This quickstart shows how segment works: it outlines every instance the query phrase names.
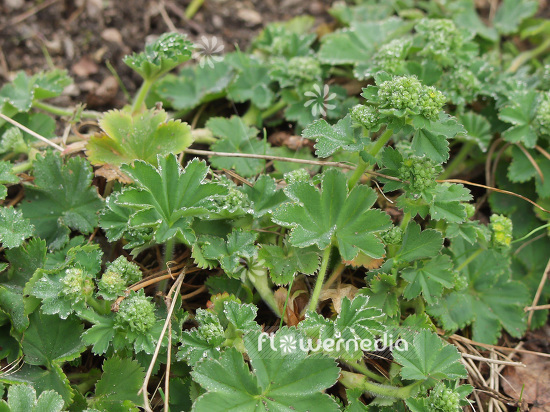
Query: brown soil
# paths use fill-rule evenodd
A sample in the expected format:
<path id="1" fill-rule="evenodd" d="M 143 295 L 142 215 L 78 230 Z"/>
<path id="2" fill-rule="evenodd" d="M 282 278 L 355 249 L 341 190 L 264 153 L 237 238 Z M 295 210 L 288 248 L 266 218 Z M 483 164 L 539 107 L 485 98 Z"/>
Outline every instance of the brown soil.
<path id="1" fill-rule="evenodd" d="M 327 12 L 331 2 L 327 0 L 304 1 L 300 0 L 206 0 L 192 20 L 187 20 L 184 16 L 185 9 L 191 0 L 46 0 L 42 1 L 4 0 L 0 3 L 0 84 L 11 80 L 18 70 L 24 70 L 31 74 L 52 66 L 67 69 L 76 82 L 57 105 L 69 105 L 75 102 L 86 102 L 89 108 L 105 109 L 122 106 L 126 101 L 105 63 L 111 63 L 127 89 L 132 93 L 140 83 L 140 79 L 122 61 L 123 55 L 142 50 L 145 43 L 153 36 L 176 29 L 188 35 L 191 40 L 198 40 L 202 35 L 214 36 L 223 41 L 225 51 L 233 50 L 237 44 L 240 49 L 245 49 L 257 33 L 269 22 L 287 20 L 302 13 L 316 17 L 319 23 L 331 19 Z"/>

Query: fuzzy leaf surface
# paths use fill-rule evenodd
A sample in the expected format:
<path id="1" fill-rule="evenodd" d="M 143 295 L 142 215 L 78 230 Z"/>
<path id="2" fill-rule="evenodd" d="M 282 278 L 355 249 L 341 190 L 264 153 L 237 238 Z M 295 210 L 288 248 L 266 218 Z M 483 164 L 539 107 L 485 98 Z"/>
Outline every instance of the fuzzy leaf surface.
<path id="1" fill-rule="evenodd" d="M 112 110 L 104 114 L 99 124 L 104 133 L 91 136 L 87 146 L 87 156 L 91 163 L 95 165 L 109 164 L 118 166 L 124 163 L 130 163 L 135 160 L 142 160 L 157 166 L 157 155 L 165 156 L 170 153 L 178 154 L 184 150 L 192 144 L 191 132 L 188 125 L 178 120 L 167 120 L 167 113 L 163 110 L 152 109 L 135 115 L 126 110 Z"/>
<path id="2" fill-rule="evenodd" d="M 158 169 L 142 161 L 136 161 L 133 166 L 123 165 L 121 170 L 132 178 L 137 185 L 121 192 L 116 199 L 116 204 L 128 207 L 134 211 L 129 220 L 129 226 L 137 228 L 148 227 L 153 228 L 156 243 L 161 244 L 172 238 L 176 237 L 179 241 L 190 244 L 194 243 L 195 235 L 190 225 L 194 217 L 207 214 L 207 206 L 213 196 L 226 194 L 227 188 L 219 184 L 204 181 L 209 170 L 205 163 L 196 159 L 192 161 L 183 170 L 175 155 L 170 154 L 166 157 L 158 157 Z"/>
<path id="3" fill-rule="evenodd" d="M 321 191 L 309 182 L 297 181 L 287 186 L 285 192 L 292 202 L 283 204 L 274 212 L 273 220 L 282 226 L 292 228 L 289 243 L 297 247 L 305 247 L 315 244 L 322 250 L 328 247 L 334 242 L 338 247 L 342 256 L 345 260 L 352 260 L 360 251 L 373 258 L 381 258 L 384 254 L 384 246 L 374 234 L 390 227 L 391 223 L 388 215 L 381 211 L 370 209 L 377 197 L 373 189 L 366 186 L 356 186 L 348 193 L 346 176 L 337 169 L 330 169 L 322 175 Z"/>

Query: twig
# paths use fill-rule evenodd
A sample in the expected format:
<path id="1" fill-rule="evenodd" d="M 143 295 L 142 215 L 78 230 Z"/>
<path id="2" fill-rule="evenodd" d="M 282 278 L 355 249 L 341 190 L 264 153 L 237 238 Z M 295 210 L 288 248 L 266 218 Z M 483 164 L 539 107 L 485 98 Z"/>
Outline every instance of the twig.
<path id="1" fill-rule="evenodd" d="M 198 289 L 197 289 L 194 291 L 182 296 L 182 300 L 185 300 L 202 293 L 207 290 L 207 286 L 203 285 Z"/>
<path id="2" fill-rule="evenodd" d="M 523 353 L 530 354 L 542 357 L 550 358 L 550 354 L 533 351 L 522 349 L 505 347 L 477 342 L 459 335 L 453 334 L 449 338 L 460 342 L 464 342 L 489 349 L 494 349 L 499 351 Z M 442 331 L 441 334 L 445 334 Z"/>
<path id="3" fill-rule="evenodd" d="M 1 113 L 0 114 L 0 118 L 1 118 L 29 134 L 38 139 L 49 145 L 62 152 L 64 151 L 64 148 L 56 144 L 37 133 L 33 131 L 16 121 L 5 115 Z"/>
<path id="4" fill-rule="evenodd" d="M 144 407 L 147 412 L 153 412 L 150 406 L 147 391 L 147 387 L 154 368 L 155 363 L 162 345 L 162 341 L 166 332 L 168 326 L 177 301 L 177 298 L 172 300 L 167 316 L 152 358 L 143 383 L 141 388 L 138 394 L 143 393 Z M 180 289 L 185 275 L 185 269 L 179 274 L 175 284 L 175 295 L 179 294 Z"/>
<path id="5" fill-rule="evenodd" d="M 513 192 L 489 186 L 471 182 L 459 179 L 447 179 L 443 180 L 437 180 L 437 182 L 444 183 L 446 182 L 451 183 L 459 183 L 479 187 L 484 188 L 491 191 L 497 191 L 495 192 L 511 195 L 522 199 L 530 203 L 541 210 L 547 213 L 550 213 L 550 211 L 537 204 L 537 203 L 523 196 Z"/>
<path id="6" fill-rule="evenodd" d="M 179 32 L 179 31 L 174 24 L 170 18 L 166 10 L 165 5 L 163 0 L 162 0 L 157 4 L 158 10 L 163 20 L 168 27 L 170 31 L 175 32 Z"/>
<path id="7" fill-rule="evenodd" d="M 60 0 L 48 0 L 43 3 L 35 6 L 23 13 L 15 17 L 9 21 L 8 25 L 13 26 L 17 25 L 40 11 L 54 4 Z M 0 26 L 0 30 L 3 30 L 5 26 Z"/>
<path id="8" fill-rule="evenodd" d="M 548 278 L 548 274 L 550 271 L 550 258 L 546 266 L 543 274 L 540 281 L 531 307 L 524 309 L 527 311 L 531 311 L 528 318 L 528 326 L 530 329 L 532 319 L 534 315 L 534 310 L 550 309 L 550 305 L 543 305 L 538 307 L 536 306 L 539 300 L 543 290 L 545 282 Z"/>
<path id="9" fill-rule="evenodd" d="M 347 163 L 341 162 L 319 161 L 303 159 L 291 158 L 276 156 L 241 153 L 237 153 L 217 152 L 204 150 L 190 149 L 186 149 L 185 153 L 207 156 L 232 157 L 249 158 L 280 161 L 286 162 L 325 166 L 330 166 L 355 170 L 356 166 L 351 165 Z M 399 182 L 403 182 L 403 180 L 376 172 L 367 170 L 365 173 L 375 176 L 381 177 L 385 179 Z"/>
<path id="10" fill-rule="evenodd" d="M 525 312 L 529 311 L 534 312 L 532 311 L 542 310 L 546 310 L 550 309 L 550 304 L 546 304 L 546 305 L 533 306 L 527 307 L 523 310 L 527 311 Z"/>
<path id="11" fill-rule="evenodd" d="M 491 364 L 496 364 L 512 366 L 519 367 L 526 367 L 526 365 L 520 362 L 507 361 L 503 361 L 495 359 L 487 358 L 480 356 L 473 355 L 466 353 L 462 353 L 463 357 L 481 361 Z"/>
<path id="12" fill-rule="evenodd" d="M 544 183 L 544 176 L 541 169 L 532 156 L 522 144 L 518 143 L 517 145 L 524 154 L 535 169 L 536 171 L 539 175 L 542 183 Z"/>

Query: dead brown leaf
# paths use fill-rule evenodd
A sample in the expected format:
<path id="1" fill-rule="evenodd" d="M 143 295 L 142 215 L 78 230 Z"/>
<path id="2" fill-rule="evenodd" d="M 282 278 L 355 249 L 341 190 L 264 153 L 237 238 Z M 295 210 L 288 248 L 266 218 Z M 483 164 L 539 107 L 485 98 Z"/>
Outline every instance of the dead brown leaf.
<path id="1" fill-rule="evenodd" d="M 519 400 L 523 388 L 523 392 L 522 399 L 527 402 L 533 405 L 530 412 L 550 412 L 550 360 L 530 354 L 522 354 L 520 361 L 526 365 L 526 368 L 508 367 L 504 370 L 504 375 L 505 379 L 502 382 L 503 390 L 510 396 Z"/>
<path id="2" fill-rule="evenodd" d="M 367 269 L 376 269 L 381 267 L 384 262 L 384 258 L 377 259 L 373 258 L 361 253 L 359 253 L 355 258 L 349 261 L 343 260 L 344 264 L 353 266 L 355 268 L 362 266 Z"/>
<path id="3" fill-rule="evenodd" d="M 309 298 L 306 285 L 302 280 L 298 280 L 293 283 L 290 295 L 286 306 L 286 310 L 283 316 L 283 319 L 286 325 L 291 326 L 296 326 L 299 322 L 305 318 L 303 314 L 305 308 L 308 302 Z M 280 288 L 275 291 L 274 296 L 280 312 L 282 313 L 284 309 L 288 294 L 288 288 Z"/>
<path id="4" fill-rule="evenodd" d="M 332 288 L 328 289 L 322 291 L 320 295 L 320 300 L 326 300 L 330 299 L 332 301 L 334 309 L 336 313 L 340 313 L 342 300 L 346 297 L 352 300 L 355 296 L 357 292 L 358 288 L 350 284 L 339 284 L 336 288 Z"/>
<path id="5" fill-rule="evenodd" d="M 95 171 L 95 175 L 98 176 L 104 177 L 107 181 L 111 181 L 116 180 L 122 183 L 128 184 L 133 182 L 128 176 L 121 172 L 121 170 L 116 166 L 107 164 L 102 166 Z"/>

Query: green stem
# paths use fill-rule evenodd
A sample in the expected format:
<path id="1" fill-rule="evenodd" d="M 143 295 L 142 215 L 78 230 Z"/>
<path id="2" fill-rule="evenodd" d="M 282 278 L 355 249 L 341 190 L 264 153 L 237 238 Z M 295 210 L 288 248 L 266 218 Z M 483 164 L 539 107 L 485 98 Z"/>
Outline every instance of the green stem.
<path id="1" fill-rule="evenodd" d="M 246 112 L 241 118 L 243 122 L 247 125 L 258 125 L 258 121 L 261 115 L 261 112 L 259 108 L 253 104 L 252 103 Z"/>
<path id="2" fill-rule="evenodd" d="M 466 142 L 457 154 L 453 159 L 448 165 L 440 176 L 439 179 L 443 180 L 449 178 L 454 173 L 457 168 L 461 167 L 473 148 L 477 144 L 474 142 Z"/>
<path id="3" fill-rule="evenodd" d="M 527 239 L 535 233 L 546 228 L 550 227 L 550 223 L 543 225 L 533 230 L 523 237 L 515 240 L 511 242 L 513 244 Z"/>
<path id="4" fill-rule="evenodd" d="M 365 162 L 362 158 L 359 158 L 359 163 L 357 167 L 352 175 L 348 181 L 348 189 L 352 189 L 357 183 L 363 175 L 364 173 L 367 169 L 369 165 L 369 164 Z"/>
<path id="5" fill-rule="evenodd" d="M 393 129 L 387 129 L 378 139 L 373 146 L 369 151 L 369 154 L 373 156 L 373 157 L 377 155 L 382 148 L 386 145 L 393 135 Z M 362 176 L 369 166 L 370 165 L 361 159 L 355 171 L 348 181 L 348 189 L 353 188 L 359 181 Z"/>
<path id="6" fill-rule="evenodd" d="M 204 3 L 204 0 L 192 0 L 190 4 L 187 7 L 185 11 L 185 17 L 188 19 L 192 19 Z"/>
<path id="7" fill-rule="evenodd" d="M 346 363 L 349 367 L 354 369 L 369 378 L 379 383 L 383 383 L 387 380 L 383 377 L 370 370 L 361 362 L 356 362 L 358 363 Z"/>
<path id="8" fill-rule="evenodd" d="M 546 51 L 550 48 L 550 38 L 548 38 L 534 49 L 523 52 L 518 55 L 512 62 L 506 71 L 509 73 L 515 73 L 522 65 L 528 61 L 537 57 Z"/>
<path id="9" fill-rule="evenodd" d="M 164 261 L 165 266 L 168 266 L 168 264 L 173 258 L 175 247 L 176 240 L 175 237 L 171 237 L 165 244 L 165 248 Z M 158 283 L 158 290 L 161 291 L 166 291 L 168 283 L 168 279 L 164 279 Z"/>
<path id="10" fill-rule="evenodd" d="M 248 272 L 248 278 L 251 282 L 256 290 L 267 305 L 276 313 L 278 317 L 282 317 L 273 293 L 268 281 L 267 270 L 264 269 L 262 274 L 256 275 L 251 274 L 251 272 Z"/>
<path id="11" fill-rule="evenodd" d="M 202 128 L 197 128 L 192 130 L 191 134 L 192 134 L 193 143 L 204 144 L 210 145 L 215 143 L 219 140 L 218 139 L 214 137 L 210 129 Z"/>
<path id="12" fill-rule="evenodd" d="M 281 110 L 286 106 L 286 101 L 285 103 L 282 99 L 261 113 L 261 118 L 264 119 L 268 118 L 275 114 Z"/>
<path id="13" fill-rule="evenodd" d="M 387 385 L 382 385 L 368 381 L 366 377 L 360 374 L 350 373 L 352 372 L 342 371 L 340 377 L 340 382 L 347 388 L 353 389 L 357 388 L 374 395 L 387 398 L 404 399 L 411 397 L 417 387 L 421 385 L 423 381 L 417 381 L 405 387 L 398 387 Z"/>
<path id="14" fill-rule="evenodd" d="M 473 253 L 456 268 L 456 271 L 460 271 L 463 269 L 470 263 L 485 250 L 482 248 L 480 248 Z"/>
<path id="15" fill-rule="evenodd" d="M 26 171 L 32 168 L 33 162 L 29 160 L 29 161 L 22 162 L 17 164 L 12 167 L 12 172 L 15 174 L 21 173 Z"/>
<path id="16" fill-rule="evenodd" d="M 322 259 L 322 262 L 320 270 L 318 274 L 316 282 L 309 306 L 309 310 L 315 312 L 317 308 L 317 306 L 322 288 L 328 265 L 330 259 L 331 249 L 331 245 L 329 245 L 324 251 Z"/>
<path id="17" fill-rule="evenodd" d="M 346 265 L 342 263 L 339 263 L 334 269 L 332 273 L 325 283 L 323 287 L 323 289 L 327 289 L 339 278 L 346 267 Z"/>
<path id="18" fill-rule="evenodd" d="M 410 212 L 406 212 L 403 216 L 403 217 L 400 224 L 400 228 L 403 230 L 405 230 L 408 225 L 408 224 L 410 221 L 412 216 Z"/>
<path id="19" fill-rule="evenodd" d="M 294 280 L 294 278 L 293 277 L 289 285 L 287 295 L 283 309 L 283 312 L 280 321 L 279 329 L 283 327 L 284 315 L 285 317 L 288 302 L 290 298 L 290 295 L 292 287 Z"/>
<path id="20" fill-rule="evenodd" d="M 373 156 L 373 157 L 377 155 L 380 150 L 387 144 L 393 135 L 393 130 L 391 129 L 387 129 L 380 137 L 375 143 L 373 147 L 369 150 L 369 154 Z"/>
<path id="21" fill-rule="evenodd" d="M 38 101 L 33 101 L 33 107 L 39 109 L 49 112 L 55 115 L 69 117 L 74 115 L 78 111 L 75 109 L 67 109 L 56 106 L 42 102 Z M 82 111 L 80 115 L 83 118 L 95 119 L 99 119 L 102 115 L 102 113 L 94 111 Z"/>
<path id="22" fill-rule="evenodd" d="M 151 88 L 154 82 L 152 79 L 145 79 L 142 85 L 139 90 L 139 91 L 134 100 L 132 107 L 132 113 L 136 113 L 140 111 Z"/>
<path id="23" fill-rule="evenodd" d="M 91 296 L 86 299 L 86 303 L 91 307 L 99 314 L 104 316 L 109 314 L 111 310 L 110 311 L 110 307 L 109 302 L 105 301 L 100 301 Z"/>

